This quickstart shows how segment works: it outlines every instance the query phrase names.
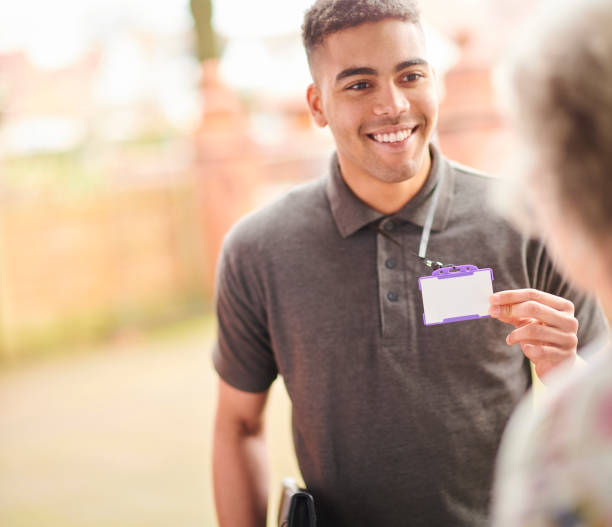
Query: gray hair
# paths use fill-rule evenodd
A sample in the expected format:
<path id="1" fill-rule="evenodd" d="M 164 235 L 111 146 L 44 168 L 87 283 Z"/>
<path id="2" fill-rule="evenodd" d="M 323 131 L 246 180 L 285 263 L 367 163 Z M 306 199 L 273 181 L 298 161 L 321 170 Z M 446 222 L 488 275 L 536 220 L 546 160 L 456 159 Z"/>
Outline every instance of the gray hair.
<path id="1" fill-rule="evenodd" d="M 582 0 L 573 2 L 558 13 L 561 2 L 549 3 L 548 17 L 554 19 L 544 27 L 540 25 L 525 41 L 525 45 L 510 62 L 505 77 L 512 101 L 512 112 L 517 121 L 518 128 L 532 146 L 539 167 L 544 168 L 553 189 L 563 206 L 573 211 L 577 219 L 596 236 L 610 236 L 612 229 L 612 2 L 608 0 Z"/>

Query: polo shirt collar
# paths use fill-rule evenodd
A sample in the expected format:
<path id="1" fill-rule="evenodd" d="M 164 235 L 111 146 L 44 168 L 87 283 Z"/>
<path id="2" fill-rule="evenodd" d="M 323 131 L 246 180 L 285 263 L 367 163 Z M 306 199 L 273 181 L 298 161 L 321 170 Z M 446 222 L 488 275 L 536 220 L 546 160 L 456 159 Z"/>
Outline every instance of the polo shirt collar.
<path id="1" fill-rule="evenodd" d="M 416 196 L 390 217 L 404 221 L 423 227 L 427 216 L 428 207 L 438 183 L 442 180 L 442 186 L 432 227 L 432 231 L 441 231 L 445 229 L 449 218 L 454 186 L 454 172 L 451 165 L 442 155 L 435 145 L 430 144 L 432 163 L 430 173 L 425 183 Z M 338 229 L 343 238 L 348 237 L 363 227 L 384 217 L 384 214 L 373 209 L 358 198 L 347 185 L 341 175 L 337 154 L 333 154 L 331 161 L 330 173 L 327 182 L 327 193 L 334 219 Z"/>

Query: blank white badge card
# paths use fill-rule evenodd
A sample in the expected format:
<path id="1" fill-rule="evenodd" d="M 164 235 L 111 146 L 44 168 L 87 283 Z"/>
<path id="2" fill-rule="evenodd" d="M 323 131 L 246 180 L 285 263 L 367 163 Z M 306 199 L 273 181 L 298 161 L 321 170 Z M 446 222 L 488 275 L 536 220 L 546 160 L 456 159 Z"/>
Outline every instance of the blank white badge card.
<path id="1" fill-rule="evenodd" d="M 493 271 L 489 268 L 480 269 L 473 265 L 463 265 L 452 267 L 447 267 L 436 270 L 429 276 L 419 277 L 419 289 L 421 290 L 424 310 L 423 317 L 424 322 L 427 326 L 489 317 L 489 298 L 493 292 Z"/>

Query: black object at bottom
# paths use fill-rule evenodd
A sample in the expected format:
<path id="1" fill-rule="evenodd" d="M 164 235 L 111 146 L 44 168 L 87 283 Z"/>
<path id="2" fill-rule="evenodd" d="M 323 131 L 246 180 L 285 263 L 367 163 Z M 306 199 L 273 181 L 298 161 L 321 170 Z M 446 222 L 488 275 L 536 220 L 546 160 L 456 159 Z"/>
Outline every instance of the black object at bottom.
<path id="1" fill-rule="evenodd" d="M 313 496 L 308 492 L 300 490 L 291 496 L 288 518 L 286 527 L 316 527 L 316 516 Z"/>
<path id="2" fill-rule="evenodd" d="M 313 496 L 305 489 L 299 487 L 295 479 L 291 477 L 285 477 L 282 482 L 282 491 L 278 513 L 278 527 L 316 527 L 316 518 L 314 500 Z"/>

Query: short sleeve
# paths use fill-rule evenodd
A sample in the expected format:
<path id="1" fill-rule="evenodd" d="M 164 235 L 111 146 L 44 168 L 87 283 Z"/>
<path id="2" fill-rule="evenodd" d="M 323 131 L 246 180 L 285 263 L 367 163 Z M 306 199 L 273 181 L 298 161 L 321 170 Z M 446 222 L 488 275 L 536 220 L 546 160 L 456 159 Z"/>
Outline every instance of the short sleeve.
<path id="1" fill-rule="evenodd" d="M 261 278 L 256 271 L 257 255 L 240 249 L 226 238 L 217 268 L 215 296 L 215 307 L 217 318 L 217 339 L 213 351 L 213 361 L 216 371 L 223 380 L 239 390 L 256 393 L 266 391 L 277 376 L 277 368 L 270 342 L 264 297 L 262 290 Z"/>

